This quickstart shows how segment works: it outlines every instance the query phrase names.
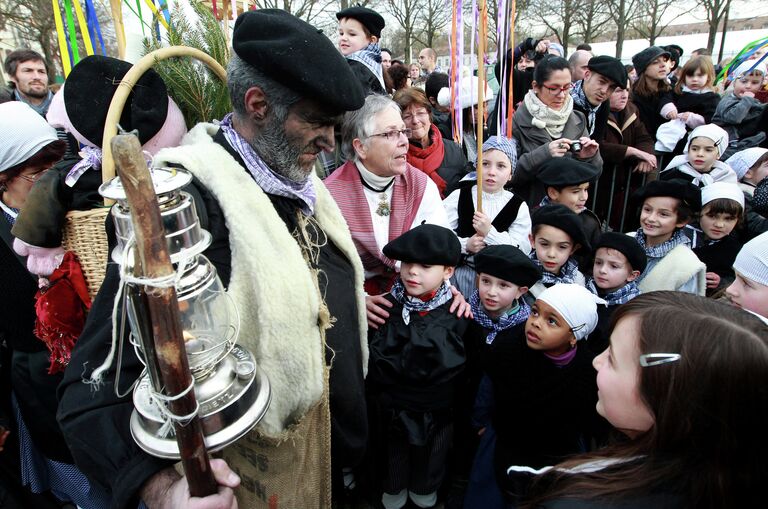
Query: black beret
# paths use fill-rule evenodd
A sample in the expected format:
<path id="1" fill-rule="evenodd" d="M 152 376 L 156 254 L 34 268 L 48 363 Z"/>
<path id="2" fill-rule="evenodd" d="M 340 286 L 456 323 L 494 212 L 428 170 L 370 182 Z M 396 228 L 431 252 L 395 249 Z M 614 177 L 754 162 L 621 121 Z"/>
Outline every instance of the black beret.
<path id="1" fill-rule="evenodd" d="M 531 219 L 533 228 L 539 225 L 548 225 L 559 229 L 567 233 L 571 238 L 575 244 L 579 244 L 583 250 L 589 251 L 591 247 L 584 231 L 581 220 L 578 215 L 566 206 L 559 204 L 552 204 L 541 207 L 533 212 Z"/>
<path id="2" fill-rule="evenodd" d="M 657 58 L 663 55 L 671 57 L 670 53 L 661 47 L 656 46 L 652 46 L 643 50 L 632 57 L 632 62 L 638 75 L 642 74 L 650 63 Z"/>
<path id="3" fill-rule="evenodd" d="M 642 273 L 645 269 L 647 264 L 647 258 L 645 252 L 634 237 L 622 233 L 614 232 L 604 232 L 601 235 L 595 248 L 595 252 L 600 248 L 609 248 L 617 250 L 626 257 L 632 269 Z"/>
<path id="4" fill-rule="evenodd" d="M 374 10 L 360 6 L 354 6 L 340 11 L 336 13 L 337 19 L 351 18 L 358 21 L 374 36 L 380 39 L 382 30 L 385 26 L 385 21 L 383 17 Z"/>
<path id="5" fill-rule="evenodd" d="M 624 89 L 627 87 L 628 75 L 624 66 L 621 61 L 613 57 L 603 55 L 591 57 L 588 63 L 588 69 L 603 76 L 612 81 L 616 84 L 618 88 Z"/>
<path id="6" fill-rule="evenodd" d="M 132 67 L 131 63 L 105 56 L 93 55 L 85 58 L 76 65 L 68 76 L 63 90 L 66 113 L 73 127 L 85 138 L 100 147 L 102 143 L 108 109 L 121 80 Z M 168 98 L 166 86 L 158 73 L 151 69 L 142 75 L 134 87 L 123 109 L 119 122 L 121 127 L 127 131 L 138 130 L 140 143 L 145 144 L 159 132 L 166 120 L 168 109 Z"/>
<path id="7" fill-rule="evenodd" d="M 232 42 L 234 52 L 247 63 L 267 74 L 271 78 L 295 92 L 340 112 L 356 110 L 363 106 L 365 97 L 359 81 L 353 74 L 346 60 L 321 31 L 285 11 L 277 9 L 261 9 L 242 13 L 236 20 Z"/>
<path id="8" fill-rule="evenodd" d="M 693 211 L 700 211 L 701 207 L 701 193 L 700 189 L 691 183 L 681 179 L 672 179 L 670 180 L 656 180 L 652 181 L 637 191 L 635 197 L 639 203 L 650 197 L 670 197 L 679 199 L 685 205 Z"/>
<path id="9" fill-rule="evenodd" d="M 600 170 L 592 164 L 568 157 L 563 157 L 559 158 L 550 158 L 540 166 L 535 178 L 545 185 L 560 188 L 577 185 L 591 181 L 599 175 Z"/>
<path id="10" fill-rule="evenodd" d="M 419 263 L 427 265 L 434 265 L 457 266 L 460 260 L 461 248 L 459 240 L 453 231 L 437 225 L 429 224 L 421 224 L 398 237 L 384 246 L 383 251 L 384 255 L 391 259 L 407 263 Z"/>
<path id="11" fill-rule="evenodd" d="M 493 245 L 485 248 L 474 256 L 475 269 L 477 273 L 484 273 L 522 287 L 530 287 L 541 278 L 541 269 L 536 266 L 531 259 L 516 247 L 509 245 Z"/>

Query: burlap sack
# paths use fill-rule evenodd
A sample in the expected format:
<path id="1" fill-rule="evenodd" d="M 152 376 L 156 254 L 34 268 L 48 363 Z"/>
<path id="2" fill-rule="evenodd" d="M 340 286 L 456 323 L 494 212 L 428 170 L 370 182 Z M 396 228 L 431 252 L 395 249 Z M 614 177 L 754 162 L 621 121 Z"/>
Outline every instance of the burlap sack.
<path id="1" fill-rule="evenodd" d="M 267 437 L 253 431 L 221 452 L 221 456 L 241 478 L 241 486 L 235 491 L 240 509 L 331 509 L 330 413 L 329 408 L 328 371 L 326 367 L 326 381 L 322 399 L 308 411 L 302 419 L 277 438 Z"/>

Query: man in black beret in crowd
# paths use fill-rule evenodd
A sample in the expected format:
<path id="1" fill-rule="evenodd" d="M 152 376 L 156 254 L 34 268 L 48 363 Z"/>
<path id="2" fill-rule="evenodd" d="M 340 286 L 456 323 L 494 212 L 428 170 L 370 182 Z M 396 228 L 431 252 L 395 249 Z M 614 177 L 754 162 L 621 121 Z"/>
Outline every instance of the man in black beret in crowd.
<path id="1" fill-rule="evenodd" d="M 152 508 L 227 507 L 255 508 L 284 507 L 323 509 L 331 507 L 331 470 L 341 485 L 342 469 L 356 466 L 364 455 L 368 429 L 363 380 L 367 357 L 366 327 L 362 266 L 344 220 L 328 191 L 312 171 L 318 152 L 334 148 L 333 127 L 344 112 L 362 107 L 364 94 L 343 57 L 320 31 L 284 11 L 266 9 L 244 13 L 236 21 L 233 37 L 233 54 L 228 65 L 228 87 L 234 110 L 217 124 L 199 124 L 190 131 L 182 146 L 158 153 L 155 164 L 182 166 L 196 177 L 188 191 L 194 196 L 202 224 L 213 236 L 205 255 L 212 261 L 240 313 L 239 343 L 254 353 L 271 386 L 271 406 L 255 429 L 220 453 L 223 459 L 212 460 L 212 470 L 220 486 L 218 495 L 191 501 L 186 478 L 179 475 L 169 461 L 150 456 L 139 449 L 128 432 L 132 400 L 114 396 L 114 366 L 105 378 L 106 386 L 95 392 L 80 380 L 107 357 L 112 332 L 111 315 L 119 280 L 118 267 L 112 263 L 60 388 L 59 420 L 76 462 L 92 480 L 110 490 L 114 507 L 136 507 L 139 498 Z M 134 380 L 143 368 L 124 340 L 121 380 Z"/>
<path id="2" fill-rule="evenodd" d="M 612 57 L 602 55 L 593 57 L 588 62 L 583 80 L 574 82 L 571 93 L 574 103 L 574 110 L 582 112 L 587 120 L 590 138 L 600 143 L 604 140 L 607 123 L 610 113 L 609 104 L 603 105 L 609 101 L 611 95 L 616 88 L 626 88 L 628 76 L 626 71 L 620 60 Z"/>

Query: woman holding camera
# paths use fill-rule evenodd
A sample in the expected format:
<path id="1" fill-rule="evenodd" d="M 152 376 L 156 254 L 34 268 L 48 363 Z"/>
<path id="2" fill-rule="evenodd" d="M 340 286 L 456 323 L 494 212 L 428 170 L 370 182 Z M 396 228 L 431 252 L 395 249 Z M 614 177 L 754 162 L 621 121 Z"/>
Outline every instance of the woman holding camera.
<path id="1" fill-rule="evenodd" d="M 571 75 L 567 60 L 560 57 L 547 56 L 538 63 L 534 71 L 533 89 L 529 90 L 520 106 L 515 113 L 513 123 L 513 136 L 517 141 L 519 156 L 512 183 L 515 194 L 524 198 L 529 206 L 537 206 L 546 193 L 542 184 L 537 182 L 535 177 L 541 164 L 552 158 L 561 157 L 573 157 L 591 163 L 602 171 L 602 161 L 597 143 L 588 137 L 587 123 L 583 115 L 573 109 L 573 102 L 569 92 L 571 85 Z"/>

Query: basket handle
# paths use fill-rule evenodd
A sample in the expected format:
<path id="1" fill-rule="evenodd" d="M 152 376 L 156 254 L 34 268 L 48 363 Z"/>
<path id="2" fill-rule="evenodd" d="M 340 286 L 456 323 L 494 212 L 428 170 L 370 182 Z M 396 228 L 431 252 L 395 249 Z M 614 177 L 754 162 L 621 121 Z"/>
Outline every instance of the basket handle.
<path id="1" fill-rule="evenodd" d="M 106 182 L 115 176 L 115 166 L 111 149 L 111 140 L 117 133 L 117 126 L 126 102 L 135 84 L 147 70 L 151 68 L 158 61 L 176 57 L 188 56 L 196 59 L 207 65 L 225 84 L 227 80 L 226 70 L 213 58 L 200 50 L 185 46 L 171 46 L 152 51 L 135 63 L 122 79 L 112 99 L 107 115 L 104 128 L 104 135 L 102 143 L 102 181 Z M 105 200 L 105 204 L 109 205 L 112 200 Z"/>

